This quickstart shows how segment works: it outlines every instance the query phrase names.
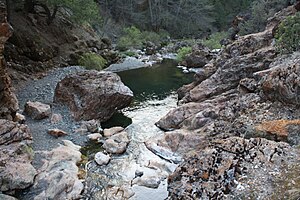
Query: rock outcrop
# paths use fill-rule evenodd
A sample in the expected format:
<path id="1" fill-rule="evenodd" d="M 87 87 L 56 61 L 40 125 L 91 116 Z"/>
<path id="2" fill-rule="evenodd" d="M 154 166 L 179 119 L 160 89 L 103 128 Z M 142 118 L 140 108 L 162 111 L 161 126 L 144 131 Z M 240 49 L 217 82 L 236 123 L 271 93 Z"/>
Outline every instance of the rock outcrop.
<path id="1" fill-rule="evenodd" d="M 5 5 L 0 4 L 0 12 L 1 10 L 0 17 L 0 118 L 4 119 L 13 120 L 16 113 L 19 108 L 17 99 L 14 93 L 13 92 L 13 88 L 11 82 L 11 80 L 7 72 L 6 62 L 4 58 L 4 47 L 5 43 L 12 35 L 12 27 L 7 23 L 6 18 L 6 9 Z"/>
<path id="2" fill-rule="evenodd" d="M 34 178 L 36 174 L 36 170 L 31 164 L 34 154 L 32 148 L 30 147 L 31 143 L 31 134 L 27 126 L 18 124 L 18 123 L 6 120 L 0 120 L 0 178 L 1 191 L 13 191 L 27 188 L 33 184 Z"/>
<path id="3" fill-rule="evenodd" d="M 15 191 L 24 189 L 32 185 L 36 174 L 36 170 L 31 164 L 34 154 L 31 148 L 31 134 L 29 128 L 25 125 L 14 122 L 12 120 L 19 121 L 19 116 L 15 116 L 18 109 L 18 102 L 14 93 L 10 78 L 7 72 L 6 63 L 3 56 L 4 46 L 5 43 L 12 34 L 12 27 L 6 22 L 6 6 L 0 1 L 0 191 L 14 194 Z M 1 199 L 13 199 L 15 198 L 0 194 Z"/>
<path id="4" fill-rule="evenodd" d="M 212 60 L 215 56 L 208 48 L 201 44 L 196 44 L 198 45 L 194 45 L 192 49 L 192 53 L 188 54 L 184 60 L 181 64 L 187 67 L 198 68 L 200 68 L 204 66 Z"/>
<path id="5" fill-rule="evenodd" d="M 116 111 L 125 107 L 129 105 L 133 98 L 133 94 L 131 90 L 122 83 L 120 77 L 114 73 L 108 72 L 86 71 L 82 72 L 68 76 L 58 83 L 55 90 L 55 94 L 54 101 L 68 106 L 72 113 L 75 120 L 85 120 L 98 119 L 102 122 L 108 120 Z"/>
<path id="6" fill-rule="evenodd" d="M 295 145 L 299 145 L 299 122 L 300 117 L 299 102 L 299 70 L 300 58 L 299 51 L 289 55 L 279 55 L 276 51 L 273 38 L 279 23 L 287 16 L 294 14 L 296 11 L 294 7 L 290 6 L 270 18 L 265 31 L 240 37 L 235 41 L 224 48 L 217 57 L 203 67 L 196 75 L 196 81 L 179 89 L 179 106 L 170 112 L 156 123 L 160 128 L 171 131 L 152 142 L 163 147 L 170 149 L 183 157 L 184 160 L 170 177 L 168 183 L 169 199 L 246 199 L 250 198 L 259 199 L 273 198 L 284 199 L 296 199 L 300 197 L 299 177 L 300 151 Z"/>
<path id="7" fill-rule="evenodd" d="M 168 199 L 230 199 L 235 198 L 246 199 L 250 198 L 261 199 L 272 196 L 280 199 L 291 198 L 291 191 L 288 190 L 281 194 L 280 193 L 282 185 L 278 180 L 286 178 L 283 172 L 287 169 L 283 166 L 297 167 L 296 174 L 299 170 L 299 152 L 285 143 L 279 143 L 259 138 L 247 140 L 236 137 L 232 137 L 224 140 L 216 140 L 208 147 L 195 154 L 188 155 L 187 161 L 180 165 L 176 170 L 169 178 L 169 191 L 172 191 Z M 299 178 L 296 176 L 291 176 L 289 181 L 299 183 Z"/>

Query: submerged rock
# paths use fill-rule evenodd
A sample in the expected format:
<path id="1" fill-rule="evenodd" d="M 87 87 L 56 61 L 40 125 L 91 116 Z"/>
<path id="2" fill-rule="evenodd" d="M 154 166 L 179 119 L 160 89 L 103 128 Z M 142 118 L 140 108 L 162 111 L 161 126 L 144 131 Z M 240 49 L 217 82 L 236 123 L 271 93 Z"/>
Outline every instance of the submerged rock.
<path id="1" fill-rule="evenodd" d="M 85 71 L 76 74 L 70 75 L 65 78 L 57 84 L 55 91 L 54 101 L 68 106 L 72 113 L 73 117 L 77 120 L 85 120 L 98 119 L 102 122 L 108 120 L 116 111 L 125 107 L 129 105 L 133 98 L 133 94 L 131 90 L 122 83 L 120 77 L 114 73 L 108 72 L 89 71 Z"/>
<path id="2" fill-rule="evenodd" d="M 102 146 L 107 152 L 115 154 L 121 154 L 125 152 L 130 141 L 128 137 L 128 133 L 124 131 L 123 132 L 116 134 L 112 136 L 104 142 L 103 146 Z"/>

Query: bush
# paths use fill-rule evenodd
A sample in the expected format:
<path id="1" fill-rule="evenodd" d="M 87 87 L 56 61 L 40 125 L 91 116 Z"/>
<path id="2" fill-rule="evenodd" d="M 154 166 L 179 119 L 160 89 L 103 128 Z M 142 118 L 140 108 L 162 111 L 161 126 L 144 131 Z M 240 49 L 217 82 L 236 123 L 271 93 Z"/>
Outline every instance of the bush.
<path id="1" fill-rule="evenodd" d="M 83 66 L 87 69 L 90 69 L 101 70 L 106 67 L 107 62 L 103 57 L 97 54 L 93 53 L 85 53 L 80 57 L 79 62 L 78 60 L 79 65 Z"/>
<path id="2" fill-rule="evenodd" d="M 133 26 L 126 28 L 124 30 L 125 35 L 120 38 L 117 44 L 117 47 L 121 50 L 125 50 L 131 47 L 136 48 L 141 48 L 143 43 L 143 38 L 142 34 L 140 30 Z"/>
<path id="3" fill-rule="evenodd" d="M 192 52 L 192 47 L 182 47 L 182 48 L 178 50 L 177 59 L 179 62 L 183 61 L 186 57 L 186 56 Z"/>
<path id="4" fill-rule="evenodd" d="M 290 16 L 285 19 L 279 26 L 275 36 L 276 42 L 276 48 L 278 52 L 283 53 L 291 53 L 291 52 L 300 50 L 300 14 L 299 12 L 294 15 L 295 16 Z"/>
<path id="5" fill-rule="evenodd" d="M 206 46 L 212 50 L 213 49 L 220 49 L 221 47 L 220 41 L 225 38 L 227 38 L 227 33 L 225 32 L 218 32 L 211 34 L 208 39 L 204 40 L 202 40 L 202 43 Z"/>
<path id="6" fill-rule="evenodd" d="M 120 37 L 120 38 L 117 44 L 117 48 L 122 51 L 124 51 L 131 48 L 141 49 L 142 48 L 144 43 L 149 42 L 151 42 L 157 45 L 158 45 L 162 42 L 167 38 L 168 38 L 168 34 L 166 32 L 162 32 L 159 34 L 154 32 L 146 31 L 141 31 L 137 28 L 133 26 L 129 27 L 124 29 L 124 36 Z"/>

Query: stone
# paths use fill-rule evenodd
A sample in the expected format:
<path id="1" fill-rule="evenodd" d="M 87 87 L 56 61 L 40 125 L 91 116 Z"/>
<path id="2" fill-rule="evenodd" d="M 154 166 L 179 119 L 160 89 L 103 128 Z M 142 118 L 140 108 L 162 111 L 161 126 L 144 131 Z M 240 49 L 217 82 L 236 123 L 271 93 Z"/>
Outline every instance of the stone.
<path id="1" fill-rule="evenodd" d="M 59 129 L 50 129 L 48 130 L 48 134 L 49 134 L 57 138 L 63 136 L 68 135 L 66 132 Z"/>
<path id="2" fill-rule="evenodd" d="M 76 164 L 81 160 L 81 155 L 80 151 L 76 148 L 69 144 L 68 146 L 62 145 L 50 151 L 39 152 L 39 157 L 43 159 L 43 164 L 39 171 L 38 175 L 36 176 L 34 185 L 30 188 L 27 194 L 25 194 L 24 199 L 32 199 L 36 200 L 41 199 L 77 199 L 81 198 L 81 193 L 84 187 L 82 183 L 78 178 L 77 175 L 79 171 Z"/>
<path id="3" fill-rule="evenodd" d="M 194 45 L 192 49 L 192 53 L 188 54 L 185 59 L 183 63 L 185 65 L 188 67 L 195 68 L 200 68 L 204 66 L 208 63 L 214 58 L 214 54 L 210 52 L 210 50 L 206 47 L 200 44 L 196 45 Z"/>
<path id="4" fill-rule="evenodd" d="M 17 199 L 11 196 L 6 195 L 2 194 L 0 194 L 0 199 L 3 200 L 17 200 Z"/>
<path id="5" fill-rule="evenodd" d="M 97 164 L 101 166 L 103 165 L 107 165 L 108 164 L 110 160 L 110 156 L 103 153 L 103 152 L 99 152 L 95 154 L 94 159 Z"/>
<path id="6" fill-rule="evenodd" d="M 119 133 L 118 133 L 112 136 L 104 142 L 103 146 L 102 146 L 107 152 L 115 154 L 121 154 L 125 152 L 130 141 L 129 142 L 128 133 L 124 131 Z"/>
<path id="7" fill-rule="evenodd" d="M 107 199 L 129 199 L 135 195 L 135 193 L 131 187 L 129 187 L 130 183 L 119 186 L 115 186 L 108 188 L 107 189 Z"/>
<path id="8" fill-rule="evenodd" d="M 91 120 L 82 122 L 82 126 L 84 126 L 87 130 L 89 132 L 94 133 L 98 133 L 102 131 L 101 125 L 99 120 L 96 120 L 95 119 Z"/>
<path id="9" fill-rule="evenodd" d="M 52 124 L 56 124 L 62 121 L 63 119 L 61 115 L 59 114 L 52 114 L 50 120 Z"/>
<path id="10" fill-rule="evenodd" d="M 300 93 L 300 82 L 299 78 L 300 74 L 300 53 L 298 52 L 282 60 L 279 59 L 278 61 L 273 63 L 273 67 L 263 73 L 265 74 L 260 82 L 261 92 L 262 96 L 272 101 L 280 101 L 287 104 L 295 104 L 300 105 L 300 101 L 299 97 Z"/>
<path id="11" fill-rule="evenodd" d="M 29 129 L 26 125 L 11 121 L 0 119 L 0 163 L 2 163 L 0 166 L 0 191 L 13 191 L 27 188 L 33 184 L 34 178 L 37 173 L 35 169 L 31 164 L 33 157 L 33 151 L 31 147 L 31 141 L 32 137 Z"/>
<path id="12" fill-rule="evenodd" d="M 132 184 L 136 184 L 137 185 L 146 187 L 155 189 L 158 188 L 161 182 L 160 178 L 155 176 L 144 176 L 142 177 L 138 177 L 134 179 L 133 178 Z"/>
<path id="13" fill-rule="evenodd" d="M 33 119 L 38 120 L 40 120 L 49 117 L 51 113 L 51 109 L 49 105 L 41 103 L 42 102 L 34 102 L 28 101 L 25 105 L 25 107 L 24 112 Z"/>
<path id="14" fill-rule="evenodd" d="M 21 124 L 24 124 L 26 120 L 26 117 L 23 115 L 19 113 L 16 113 L 16 114 L 13 121 Z"/>
<path id="15" fill-rule="evenodd" d="M 95 134 L 90 134 L 87 136 L 89 140 L 96 141 L 100 139 L 101 137 L 102 139 L 102 135 L 99 133 L 93 133 Z"/>
<path id="16" fill-rule="evenodd" d="M 34 181 L 34 178 L 37 172 L 36 171 L 34 167 L 29 163 L 14 162 L 10 162 L 5 165 L 5 167 L 1 174 L 1 180 L 3 183 L 1 186 L 1 191 L 7 191 L 17 189 L 24 189 L 32 185 Z"/>
<path id="17" fill-rule="evenodd" d="M 32 138 L 31 132 L 30 131 L 27 125 L 19 124 L 18 123 L 6 120 L 0 120 L 0 145 L 7 145 L 15 142 L 19 142 L 23 140 L 31 140 Z"/>
<path id="18" fill-rule="evenodd" d="M 138 169 L 135 171 L 135 178 L 138 177 L 142 177 L 144 174 L 144 172 Z"/>
<path id="19" fill-rule="evenodd" d="M 61 81 L 57 85 L 55 91 L 54 101 L 65 105 L 69 107 L 75 120 L 86 120 L 97 119 L 101 122 L 108 120 L 116 111 L 125 107 L 129 105 L 133 98 L 133 94 L 131 90 L 122 83 L 120 78 L 117 74 L 110 72 L 100 72 L 91 70 L 70 75 L 66 77 Z"/>
<path id="20" fill-rule="evenodd" d="M 124 128 L 122 127 L 111 127 L 113 128 L 105 129 L 104 128 L 103 133 L 105 137 L 110 137 L 116 134 L 117 133 L 118 133 L 124 130 Z"/>

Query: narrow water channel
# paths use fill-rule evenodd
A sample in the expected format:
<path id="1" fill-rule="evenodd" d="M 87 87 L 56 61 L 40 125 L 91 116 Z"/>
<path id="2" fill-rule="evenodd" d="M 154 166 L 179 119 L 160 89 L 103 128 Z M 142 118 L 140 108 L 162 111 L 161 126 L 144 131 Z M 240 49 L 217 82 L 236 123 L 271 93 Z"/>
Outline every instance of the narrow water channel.
<path id="1" fill-rule="evenodd" d="M 92 197 L 96 199 L 103 199 L 107 198 L 111 195 L 108 189 L 111 185 L 129 189 L 136 194 L 129 199 L 144 200 L 142 199 L 153 200 L 162 200 L 166 198 L 168 194 L 167 189 L 167 177 L 176 167 L 176 165 L 160 158 L 147 149 L 144 143 L 150 139 L 165 133 L 155 126 L 155 122 L 168 113 L 171 109 L 176 107 L 177 101 L 176 90 L 183 85 L 191 82 L 194 74 L 184 74 L 181 70 L 176 67 L 176 62 L 172 60 L 165 60 L 161 63 L 150 67 L 118 72 L 122 80 L 134 93 L 134 100 L 130 107 L 123 110 L 106 123 L 101 126 L 105 127 L 103 128 L 122 125 L 128 133 L 131 141 L 127 149 L 126 153 L 120 156 L 113 156 L 111 162 L 106 167 L 99 167 L 93 163 L 89 166 L 87 183 L 89 187 L 87 193 Z M 158 180 L 160 183 L 158 188 L 151 188 L 135 184 L 131 184 L 135 177 L 136 170 L 144 172 L 145 181 L 154 180 Z M 156 169 L 149 167 L 150 162 L 162 167 Z"/>

